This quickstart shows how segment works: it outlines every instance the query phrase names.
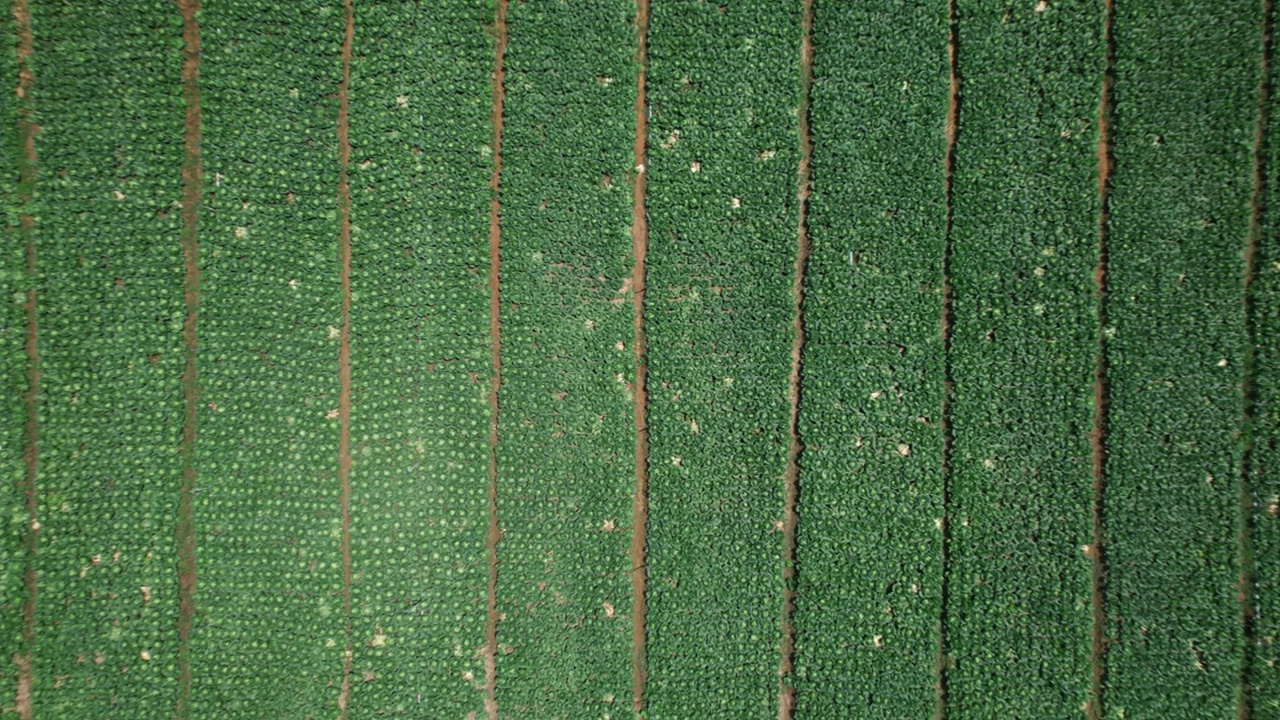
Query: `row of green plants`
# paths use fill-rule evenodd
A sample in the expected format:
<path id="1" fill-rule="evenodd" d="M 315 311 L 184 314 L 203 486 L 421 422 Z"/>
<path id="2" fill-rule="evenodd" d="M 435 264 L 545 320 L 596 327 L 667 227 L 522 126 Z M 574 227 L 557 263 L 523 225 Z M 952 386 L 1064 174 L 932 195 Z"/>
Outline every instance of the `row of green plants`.
<path id="1" fill-rule="evenodd" d="M 428 3 L 356 3 L 350 100 L 352 227 L 352 445 L 351 510 L 353 659 L 349 718 L 483 716 L 488 572 L 489 394 L 491 373 L 489 330 L 488 250 L 492 47 L 484 32 L 484 2 L 451 0 Z"/>
<path id="2" fill-rule="evenodd" d="M 33 215 L 38 267 L 32 282 L 39 296 L 39 473 L 36 486 L 39 554 L 33 566 L 39 578 L 31 700 L 43 718 L 154 716 L 170 712 L 175 689 L 177 583 L 173 525 L 181 464 L 177 449 L 182 426 L 183 282 L 179 212 L 182 122 L 180 86 L 181 49 L 171 40 L 180 34 L 181 21 L 168 3 L 143 1 L 119 9 L 32 3 L 29 23 L 38 53 L 29 63 L 38 80 L 31 95 L 39 167 L 32 205 L 20 209 Z M 16 77 L 6 75 L 6 105 L 15 100 Z M 35 531 L 24 511 L 13 517 Z M 10 235 L 5 247 L 26 243 Z"/>
<path id="3" fill-rule="evenodd" d="M 345 25 L 341 1 L 309 0 L 299 3 L 207 2 L 200 13 L 203 194 L 199 222 L 200 290 L 195 508 L 197 607 L 191 641 L 193 718 L 333 717 L 343 671 L 347 620 L 344 616 L 338 464 L 338 328 L 342 326 L 338 255 L 336 96 L 341 75 L 340 49 Z"/>
<path id="4" fill-rule="evenodd" d="M 754 0 L 726 5 L 685 0 L 653 3 L 649 39 L 649 241 L 646 321 L 649 339 L 650 487 L 648 653 L 649 718 L 776 716 L 779 689 L 784 483 L 788 446 L 790 353 L 793 339 L 793 264 L 797 253 L 800 74 L 801 4 Z"/>
<path id="5" fill-rule="evenodd" d="M 1230 714 L 1237 706 L 1243 670 L 1252 651 L 1242 634 L 1238 535 L 1242 518 L 1239 433 L 1243 416 L 1242 383 L 1248 348 L 1244 319 L 1244 246 L 1250 230 L 1254 134 L 1259 105 L 1262 6 L 1246 1 L 1189 4 L 1177 12 L 1159 3 L 1116 4 L 1115 169 L 1111 199 L 1111 287 L 1107 331 L 1111 365 L 1111 428 L 1106 501 L 1109 635 L 1107 704 L 1110 712 L 1178 717 Z M 1275 710 L 1276 671 L 1260 662 L 1245 670 Z M 1248 505 L 1261 532 L 1275 536 L 1275 518 Z"/>
<path id="6" fill-rule="evenodd" d="M 631 276 L 636 81 L 634 3 L 616 0 L 591 0 L 573 3 L 511 3 L 508 16 L 501 187 L 502 237 L 501 297 L 503 383 L 499 400 L 498 501 L 503 537 L 498 550 L 498 703 L 504 715 L 537 717 L 631 718 L 632 682 L 632 494 L 635 483 L 635 362 Z"/>
<path id="7" fill-rule="evenodd" d="M 1094 419 L 1094 373 L 1099 349 L 1094 273 L 1098 263 L 1097 117 L 1105 62 L 1101 5 L 1065 2 L 1038 9 L 1031 3 L 1012 10 L 995 1 L 962 3 L 959 20 L 961 89 L 960 127 L 955 150 L 951 275 L 955 299 L 951 351 L 954 402 L 949 507 L 950 528 L 946 632 L 949 703 L 955 717 L 1024 716 L 1083 707 L 1091 690 L 1092 457 L 1089 435 Z"/>
<path id="8" fill-rule="evenodd" d="M 804 379 L 799 431 L 804 440 L 799 511 L 796 685 L 796 717 L 827 717 L 835 707 L 874 717 L 929 717 L 934 711 L 943 564 L 942 402 L 945 361 L 942 330 L 943 261 L 946 250 L 945 114 L 948 106 L 947 18 L 944 7 L 909 1 L 880 5 L 860 4 L 839 10 L 815 7 L 811 120 L 815 142 L 808 227 L 813 241 L 806 285 Z"/>

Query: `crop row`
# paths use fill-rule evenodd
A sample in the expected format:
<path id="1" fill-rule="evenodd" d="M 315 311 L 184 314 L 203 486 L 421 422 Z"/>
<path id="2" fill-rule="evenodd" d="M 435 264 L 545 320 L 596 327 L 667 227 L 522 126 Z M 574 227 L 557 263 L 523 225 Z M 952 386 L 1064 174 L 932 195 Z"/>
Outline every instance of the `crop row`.
<path id="1" fill-rule="evenodd" d="M 792 270 L 797 248 L 797 200 L 800 4 L 754 0 L 726 5 L 681 0 L 653 4 L 650 30 L 649 242 L 646 322 L 649 339 L 650 485 L 648 656 L 650 717 L 764 717 L 776 714 L 783 587 L 782 549 L 789 412 L 788 384 L 793 317 Z"/>
<path id="2" fill-rule="evenodd" d="M 1251 289 L 1254 354 L 1252 366 L 1246 369 L 1254 379 L 1253 427 L 1247 439 L 1252 449 L 1248 462 L 1251 502 L 1255 588 L 1253 602 L 1257 613 L 1253 630 L 1255 646 L 1248 671 L 1255 690 L 1254 705 L 1257 716 L 1262 717 L 1280 712 L 1280 604 L 1280 237 L 1274 208 L 1280 208 L 1280 144 L 1275 141 L 1279 136 L 1280 101 L 1273 86 L 1268 105 L 1269 123 L 1265 128 L 1268 142 L 1261 157 L 1264 162 L 1263 210 L 1256 236 L 1256 255 L 1252 258 L 1255 275 Z"/>
<path id="3" fill-rule="evenodd" d="M 961 123 L 955 151 L 951 277 L 955 296 L 951 357 L 954 394 L 952 477 L 947 510 L 951 528 L 947 619 L 949 706 L 954 717 L 1040 716 L 1084 704 L 1090 690 L 1090 594 L 1093 482 L 1089 434 L 1093 421 L 1093 381 L 1097 352 L 1097 310 L 1093 283 L 1098 244 L 1097 113 L 1104 63 L 1101 7 L 1093 2 L 1064 2 L 1039 11 L 1030 2 L 1011 9 L 1001 1 L 960 2 Z"/>
<path id="4" fill-rule="evenodd" d="M 351 516 L 353 660 L 350 718 L 396 716 L 458 717 L 483 712 L 484 654 L 488 572 L 489 377 L 488 243 L 491 44 L 484 33 L 484 5 L 469 0 L 427 3 L 355 3 L 355 37 L 350 91 L 352 298 Z"/>
<path id="5" fill-rule="evenodd" d="M 1243 415 L 1241 385 L 1247 345 L 1243 319 L 1242 254 L 1249 227 L 1261 31 L 1261 5 L 1245 0 L 1194 2 L 1176 10 L 1161 2 L 1117 3 L 1115 166 L 1110 232 L 1111 284 L 1108 334 L 1111 353 L 1111 433 L 1106 500 L 1109 636 L 1107 706 L 1110 710 L 1164 717 L 1226 716 L 1235 711 L 1242 645 L 1237 538 L 1240 502 L 1238 432 Z"/>
<path id="6" fill-rule="evenodd" d="M 180 50 L 170 39 L 180 33 L 181 20 L 167 2 L 146 0 L 116 8 L 33 3 L 31 20 L 38 56 L 32 65 L 40 80 L 31 99 L 41 128 L 36 143 L 41 165 L 34 237 L 37 248 L 41 370 L 38 500 L 40 601 L 37 607 L 33 702 L 42 718 L 151 717 L 170 712 L 175 685 L 177 583 L 173 532 L 183 407 L 181 390 L 183 301 L 179 211 L 182 146 L 169 138 L 181 138 Z M 109 35 L 100 31 L 105 24 L 118 29 Z"/>
<path id="7" fill-rule="evenodd" d="M 797 717 L 827 717 L 833 707 L 870 717 L 927 717 L 933 712 L 942 582 L 942 430 L 943 350 L 941 324 L 946 205 L 944 120 L 948 107 L 947 17 L 938 7 L 910 1 L 876 5 L 815 6 L 815 58 L 811 116 L 815 143 L 809 221 L 812 244 L 804 311 L 806 336 L 800 434 L 804 440 L 799 511 L 796 681 Z"/>
<path id="8" fill-rule="evenodd" d="M 0 504 L 6 517 L 0 535 L 0 657 L 14 657 L 21 649 L 22 604 L 28 596 L 23 581 L 26 558 L 23 540 L 30 530 L 23 487 L 27 475 L 24 455 L 26 415 L 25 395 L 28 388 L 26 344 L 26 305 L 30 284 L 27 273 L 26 253 L 28 234 L 19 227 L 17 213 L 23 211 L 16 169 L 19 155 L 18 102 L 0 102 L 0 158 L 14 167 L 0 174 L 0 202 L 6 210 L 0 246 L 0 398 L 0 496 Z M 0 16 L 0 82 L 11 83 L 18 77 L 17 56 L 17 26 L 11 14 L 3 12 Z M 0 681 L 0 696 L 14 697 L 16 674 Z"/>
<path id="9" fill-rule="evenodd" d="M 498 454 L 498 502 L 503 538 L 498 547 L 498 702 L 505 715 L 549 718 L 573 709 L 581 717 L 623 717 L 630 713 L 632 608 L 630 544 L 635 471 L 633 309 L 630 285 L 631 222 L 636 80 L 631 0 L 592 0 L 574 3 L 511 3 L 508 18 L 501 188 L 502 251 L 501 280 L 503 353 Z"/>
<path id="10" fill-rule="evenodd" d="M 335 712 L 345 641 L 338 468 L 338 339 L 335 329 L 341 325 L 338 256 L 336 102 L 344 21 L 341 1 L 308 0 L 283 6 L 253 2 L 209 2 L 201 13 L 200 83 L 203 124 L 204 199 L 200 209 L 199 401 L 195 516 L 197 543 L 197 611 L 192 641 L 192 717 L 328 717 Z"/>

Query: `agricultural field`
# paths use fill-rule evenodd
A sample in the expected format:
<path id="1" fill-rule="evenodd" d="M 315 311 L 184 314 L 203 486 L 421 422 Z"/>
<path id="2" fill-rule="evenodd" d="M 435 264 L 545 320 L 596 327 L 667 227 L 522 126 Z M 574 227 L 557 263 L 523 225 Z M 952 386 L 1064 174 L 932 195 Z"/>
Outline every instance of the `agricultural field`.
<path id="1" fill-rule="evenodd" d="M 0 19 L 0 299 L 0 641 L 0 717 L 18 720 L 293 718 L 938 720 L 1280 718 L 1280 116 L 1271 0 L 169 0 L 10 0 Z"/>

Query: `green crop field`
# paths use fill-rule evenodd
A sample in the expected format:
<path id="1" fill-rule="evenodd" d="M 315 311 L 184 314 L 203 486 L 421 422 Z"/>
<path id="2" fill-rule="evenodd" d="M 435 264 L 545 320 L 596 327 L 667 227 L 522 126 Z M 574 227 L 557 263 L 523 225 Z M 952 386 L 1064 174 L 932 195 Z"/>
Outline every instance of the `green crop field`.
<path id="1" fill-rule="evenodd" d="M 10 0 L 0 19 L 0 472 L 1 717 L 17 720 L 426 719 L 1111 720 L 1280 719 L 1280 111 L 1272 0 Z"/>

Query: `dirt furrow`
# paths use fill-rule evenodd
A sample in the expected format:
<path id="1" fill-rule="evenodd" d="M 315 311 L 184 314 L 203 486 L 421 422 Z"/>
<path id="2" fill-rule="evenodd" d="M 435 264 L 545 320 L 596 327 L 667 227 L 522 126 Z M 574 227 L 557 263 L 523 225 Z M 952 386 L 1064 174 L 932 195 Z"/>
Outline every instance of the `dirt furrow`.
<path id="1" fill-rule="evenodd" d="M 1111 135 L 1111 127 L 1114 115 L 1114 68 L 1115 56 L 1113 0 L 1104 0 L 1104 27 L 1103 32 L 1105 64 L 1099 111 L 1098 160 L 1099 219 L 1098 224 L 1098 259 L 1094 277 L 1097 301 L 1098 349 L 1094 378 L 1094 423 L 1090 436 L 1094 495 L 1092 509 L 1093 539 L 1089 549 L 1092 563 L 1091 576 L 1091 598 L 1093 617 L 1091 640 L 1092 686 L 1086 712 L 1090 720 L 1102 718 L 1106 678 L 1106 661 L 1108 624 L 1105 606 L 1105 506 L 1107 443 L 1109 416 L 1108 357 L 1106 335 L 1109 284 L 1108 279 L 1108 241 L 1110 217 L 1109 207 L 1114 156 Z"/>
<path id="2" fill-rule="evenodd" d="M 200 0 L 180 0 L 179 7 L 183 23 L 183 93 L 186 109 L 184 132 L 185 158 L 182 174 L 183 189 L 182 210 L 182 239 L 184 270 L 184 300 L 186 315 L 183 327 L 184 365 L 182 380 L 184 400 L 184 423 L 180 449 L 183 467 L 176 527 L 179 581 L 178 646 L 176 657 L 178 680 L 175 713 L 176 720 L 185 720 L 191 716 L 190 700 L 192 680 L 190 639 L 195 610 L 195 596 L 197 585 L 196 549 L 194 521 L 194 497 L 197 474 L 195 459 L 199 389 L 197 374 L 197 327 L 200 275 L 198 261 L 198 221 L 202 190 L 201 138 L 202 124 L 199 83 L 200 30 L 197 15 L 200 9 Z"/>
<path id="3" fill-rule="evenodd" d="M 27 0 L 14 0 L 12 11 L 16 23 L 18 80 L 16 91 L 18 103 L 18 135 L 20 144 L 18 202 L 20 208 L 18 232 L 25 245 L 26 267 L 28 287 L 24 311 L 26 328 L 27 386 L 25 397 L 25 421 L 23 447 L 24 472 L 21 487 L 29 522 L 23 534 L 26 565 L 24 576 L 26 595 L 22 613 L 21 646 L 14 659 L 17 678 L 15 708 L 20 720 L 33 719 L 32 690 L 34 679 L 32 658 L 35 635 L 38 580 L 35 568 L 40 526 L 38 516 L 36 485 L 39 456 L 39 404 L 40 364 L 37 291 L 36 287 L 37 251 L 34 235 L 35 217 L 25 210 L 33 198 L 38 166 L 34 139 L 40 128 L 34 123 L 32 58 L 34 50 L 30 11 Z"/>
<path id="4" fill-rule="evenodd" d="M 350 448 L 351 386 L 350 342 L 351 338 L 351 198 L 349 178 L 351 147 L 349 135 L 349 92 L 354 31 L 354 10 L 351 0 L 345 0 L 345 33 L 341 51 L 342 77 L 339 89 L 337 129 L 339 160 L 338 209 L 340 223 L 338 248 L 340 265 L 341 307 L 340 345 L 338 358 L 339 380 L 338 418 L 339 422 L 338 473 L 340 485 L 341 527 L 341 550 L 343 573 L 343 605 L 346 628 L 343 675 L 338 701 L 339 717 L 344 720 L 348 714 L 353 654 L 351 610 L 352 565 L 351 560 L 351 544 L 350 475 L 352 463 Z"/>
<path id="5" fill-rule="evenodd" d="M 943 436 L 941 466 L 943 516 L 941 520 L 942 544 L 941 555 L 942 569 L 940 595 L 938 650 L 936 661 L 937 693 L 935 717 L 939 720 L 947 718 L 949 654 L 948 631 L 949 614 L 951 517 L 951 467 L 954 436 L 952 425 L 952 408 L 954 396 L 954 381 L 952 369 L 952 331 L 954 323 L 954 304 L 951 266 L 954 250 L 952 236 L 954 221 L 954 178 L 959 125 L 961 78 L 959 66 L 959 20 L 957 0 L 949 0 L 948 9 L 950 22 L 948 52 L 950 71 L 948 108 L 945 123 L 947 146 L 945 157 L 945 242 L 942 265 L 942 301 L 941 326 L 943 349 L 943 393 L 940 411 L 940 428 Z"/>
<path id="6" fill-rule="evenodd" d="M 648 108 L 646 80 L 648 29 L 648 0 L 637 0 L 635 21 L 637 38 L 636 62 L 638 67 L 637 78 L 635 160 L 637 170 L 633 190 L 632 254 L 634 262 L 631 280 L 635 313 L 633 346 L 636 364 L 635 389 L 634 393 L 636 438 L 635 465 L 636 484 L 633 502 L 633 530 L 630 554 L 632 565 L 633 607 L 633 708 L 636 713 L 644 712 L 647 677 L 646 627 L 647 599 L 648 464 L 649 458 L 647 368 L 647 339 L 644 314 L 645 304 L 648 228 L 646 204 L 647 192 L 647 160 Z"/>
<path id="7" fill-rule="evenodd" d="M 811 252 L 808 224 L 809 197 L 811 193 L 810 170 L 813 147 L 810 123 L 811 88 L 813 77 L 813 0 L 804 0 L 802 10 L 802 29 L 800 62 L 801 98 L 797 114 L 800 149 L 798 168 L 798 201 L 797 248 L 794 265 L 792 289 L 794 307 L 790 373 L 789 378 L 789 443 L 784 481 L 782 571 L 784 590 L 781 618 L 781 652 L 778 720 L 788 720 L 793 714 L 795 689 L 792 683 L 795 649 L 795 631 L 793 620 L 795 604 L 797 508 L 800 478 L 799 461 L 803 448 L 799 427 L 803 357 L 805 338 L 804 306 L 806 272 Z"/>
<path id="8" fill-rule="evenodd" d="M 508 0 L 498 0 L 493 29 L 495 44 L 495 62 L 493 74 L 492 141 L 493 166 L 490 184 L 492 195 L 490 211 L 489 244 L 490 339 L 492 375 L 488 400 L 490 412 L 489 442 L 490 450 L 488 479 L 489 525 L 487 540 L 489 565 L 485 657 L 485 709 L 489 720 L 497 720 L 496 681 L 497 628 L 499 616 L 497 605 L 498 562 L 497 547 L 501 537 L 497 503 L 497 455 L 499 416 L 499 393 L 501 385 L 501 204 L 499 195 L 502 169 L 502 142 L 505 89 L 505 56 L 507 45 L 506 21 Z"/>
<path id="9" fill-rule="evenodd" d="M 1255 129 L 1253 160 L 1253 186 L 1250 221 L 1244 252 L 1244 321 L 1248 341 L 1244 360 L 1241 389 L 1244 403 L 1241 432 L 1244 443 L 1240 459 L 1240 490 L 1238 551 L 1240 568 L 1239 591 L 1241 622 L 1245 650 L 1241 659 L 1237 713 L 1238 720 L 1251 720 L 1254 714 L 1253 669 L 1255 658 L 1255 608 L 1256 586 L 1254 540 L 1255 524 L 1253 519 L 1255 490 L 1253 486 L 1255 429 L 1258 406 L 1258 395 L 1256 379 L 1259 338 L 1254 286 L 1259 266 L 1259 249 L 1266 220 L 1267 162 L 1269 132 L 1274 10 L 1272 0 L 1263 0 L 1258 117 Z"/>

